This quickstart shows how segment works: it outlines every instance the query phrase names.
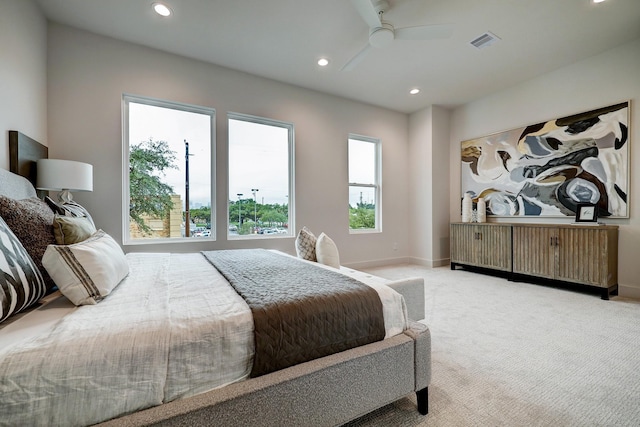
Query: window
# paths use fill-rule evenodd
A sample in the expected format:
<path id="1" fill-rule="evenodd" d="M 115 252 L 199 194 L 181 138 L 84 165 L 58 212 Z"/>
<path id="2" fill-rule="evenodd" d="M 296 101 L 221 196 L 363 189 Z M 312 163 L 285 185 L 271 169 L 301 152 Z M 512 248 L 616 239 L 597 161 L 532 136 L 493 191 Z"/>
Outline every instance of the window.
<path id="1" fill-rule="evenodd" d="M 228 217 L 228 236 L 232 239 L 291 236 L 294 231 L 293 216 L 293 161 L 294 155 L 293 124 L 235 113 L 228 113 L 229 149 L 229 161 L 228 172 L 229 184 Z"/>
<path id="2" fill-rule="evenodd" d="M 215 239 L 214 212 L 212 205 L 214 184 L 212 155 L 214 151 L 215 119 L 215 110 L 208 108 L 127 95 L 123 95 L 123 154 L 123 166 L 124 197 L 123 204 L 124 244 L 130 244 L 169 241 L 191 241 L 195 239 Z"/>
<path id="3" fill-rule="evenodd" d="M 354 135 L 349 135 L 348 143 L 349 187 L 349 223 L 350 233 L 381 231 L 380 208 L 381 193 L 380 186 L 380 141 L 376 139 Z"/>

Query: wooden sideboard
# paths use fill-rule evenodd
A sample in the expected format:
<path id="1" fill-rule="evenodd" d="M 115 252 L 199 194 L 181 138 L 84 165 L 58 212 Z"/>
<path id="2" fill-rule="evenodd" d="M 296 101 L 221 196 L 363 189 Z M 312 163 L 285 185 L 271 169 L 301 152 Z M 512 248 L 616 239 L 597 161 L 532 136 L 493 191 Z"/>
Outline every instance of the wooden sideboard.
<path id="1" fill-rule="evenodd" d="M 611 293 L 617 292 L 618 227 L 605 225 L 541 224 L 475 223 L 451 223 L 450 228 L 451 250 L 451 269 L 455 269 L 458 264 L 508 272 L 511 280 L 528 276 L 580 284 L 601 289 L 603 299 L 608 299 Z"/>

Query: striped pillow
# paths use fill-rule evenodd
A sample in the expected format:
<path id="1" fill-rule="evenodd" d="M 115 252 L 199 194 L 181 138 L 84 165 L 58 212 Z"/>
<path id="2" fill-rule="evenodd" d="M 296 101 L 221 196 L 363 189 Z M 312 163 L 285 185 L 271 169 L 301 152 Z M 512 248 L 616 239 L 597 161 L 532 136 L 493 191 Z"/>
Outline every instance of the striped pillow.
<path id="1" fill-rule="evenodd" d="M 83 217 L 88 219 L 91 224 L 95 227 L 95 223 L 86 208 L 74 201 L 59 203 L 55 201 L 48 196 L 46 196 L 44 200 L 54 213 L 64 216 L 75 217 Z"/>
<path id="2" fill-rule="evenodd" d="M 107 234 L 103 230 L 98 230 L 88 239 L 81 242 L 69 245 L 50 245 L 45 252 L 42 262 L 63 295 L 76 305 L 96 304 L 109 295 L 129 272 L 129 266 L 125 255 L 119 245 Z"/>
<path id="3" fill-rule="evenodd" d="M 18 200 L 9 198 L 5 196 L 0 196 L 0 215 L 4 220 L 29 254 L 32 260 L 38 268 L 43 278 L 48 289 L 53 288 L 55 284 L 41 264 L 42 257 L 48 245 L 57 243 L 56 242 L 52 227 L 54 216 L 53 211 L 48 207 L 46 203 L 36 197 Z"/>
<path id="4" fill-rule="evenodd" d="M 36 303 L 41 297 L 45 295 L 46 289 L 44 281 L 38 269 L 26 250 L 2 218 L 0 217 L 0 266 L 3 274 L 0 278 L 0 323 L 11 315 L 21 311 Z"/>

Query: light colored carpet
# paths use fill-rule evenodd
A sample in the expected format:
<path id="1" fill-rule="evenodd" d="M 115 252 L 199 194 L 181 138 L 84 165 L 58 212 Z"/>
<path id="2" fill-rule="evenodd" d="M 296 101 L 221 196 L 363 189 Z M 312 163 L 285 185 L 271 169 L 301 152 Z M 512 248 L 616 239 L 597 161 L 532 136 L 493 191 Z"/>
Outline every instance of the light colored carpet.
<path id="1" fill-rule="evenodd" d="M 411 276 L 425 277 L 426 299 L 426 323 L 432 332 L 432 382 L 429 388 L 429 414 L 423 417 L 417 413 L 414 395 L 353 421 L 350 426 L 640 426 L 640 302 L 616 297 L 608 301 L 600 300 L 600 295 L 526 283 L 510 282 L 505 279 L 461 270 L 451 271 L 448 266 L 434 269 L 412 265 L 367 269 L 369 273 L 392 279 Z"/>

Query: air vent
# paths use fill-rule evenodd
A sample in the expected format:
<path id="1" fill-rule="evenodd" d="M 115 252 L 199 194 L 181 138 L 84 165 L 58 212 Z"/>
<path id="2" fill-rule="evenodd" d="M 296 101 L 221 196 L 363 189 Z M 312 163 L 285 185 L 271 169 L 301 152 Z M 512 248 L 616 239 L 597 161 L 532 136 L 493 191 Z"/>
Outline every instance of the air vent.
<path id="1" fill-rule="evenodd" d="M 491 45 L 500 40 L 501 39 L 491 32 L 486 32 L 480 36 L 470 42 L 470 44 L 479 49 L 481 49 Z"/>

